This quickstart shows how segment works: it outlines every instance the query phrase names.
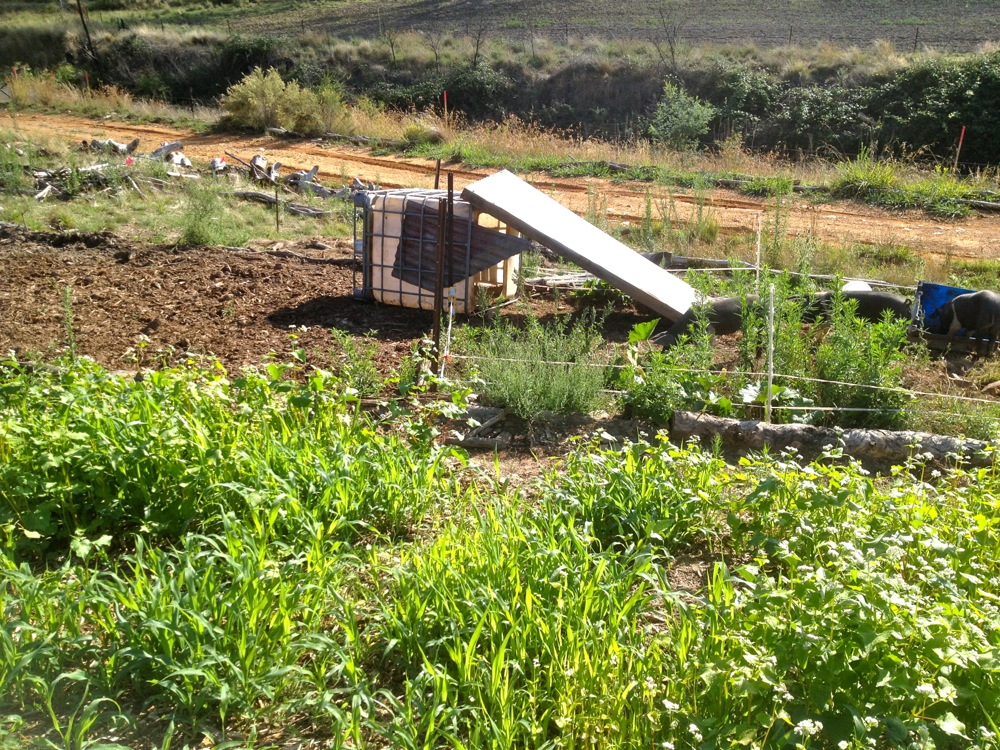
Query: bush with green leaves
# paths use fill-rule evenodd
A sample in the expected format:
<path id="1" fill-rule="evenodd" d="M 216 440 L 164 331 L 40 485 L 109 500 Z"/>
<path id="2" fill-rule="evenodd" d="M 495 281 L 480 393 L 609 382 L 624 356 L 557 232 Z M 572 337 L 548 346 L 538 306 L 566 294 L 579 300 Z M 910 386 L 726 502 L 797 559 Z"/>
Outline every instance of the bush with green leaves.
<path id="1" fill-rule="evenodd" d="M 530 420 L 545 412 L 565 414 L 590 413 L 604 401 L 603 391 L 607 378 L 608 355 L 602 347 L 603 339 L 592 316 L 571 322 L 567 317 L 543 324 L 531 316 L 522 329 L 504 320 L 489 328 L 467 329 L 460 334 L 454 348 L 468 358 L 478 378 L 478 392 L 489 403 L 508 408 L 514 414 Z"/>
<path id="2" fill-rule="evenodd" d="M 902 366 L 905 358 L 906 322 L 889 318 L 873 324 L 855 316 L 856 302 L 841 300 L 834 296 L 830 317 L 830 328 L 815 353 L 815 376 L 823 381 L 816 386 L 817 400 L 821 405 L 846 409 L 837 415 L 837 424 L 846 427 L 900 428 L 906 424 L 907 418 L 904 410 L 911 398 L 903 389 Z"/>
<path id="3" fill-rule="evenodd" d="M 653 143 L 667 148 L 684 151 L 696 149 L 709 132 L 709 126 L 717 112 L 711 105 L 688 93 L 677 84 L 667 81 L 664 85 L 660 99 L 648 126 L 648 134 Z"/>
<path id="4" fill-rule="evenodd" d="M 697 314 L 690 333 L 681 335 L 669 350 L 660 350 L 650 345 L 648 341 L 657 321 L 636 326 L 630 335 L 627 363 L 618 375 L 618 386 L 625 391 L 620 402 L 625 416 L 652 420 L 662 424 L 668 423 L 674 411 L 681 409 L 704 411 L 721 416 L 729 416 L 732 412 L 732 402 L 724 394 L 725 382 L 711 370 L 713 352 L 707 317 Z"/>
<path id="5" fill-rule="evenodd" d="M 928 149 L 940 157 L 950 155 L 956 146 L 963 126 L 967 129 L 961 157 L 973 164 L 995 163 L 1000 157 L 1000 136 L 996 121 L 1000 108 L 1000 52 L 994 52 L 957 59 L 945 58 L 932 58 L 904 68 L 876 92 L 870 103 L 871 112 L 878 118 L 880 139 L 884 143 L 902 143 L 912 150 Z"/>
<path id="6" fill-rule="evenodd" d="M 257 130 L 273 127 L 282 127 L 302 133 L 314 133 L 320 130 L 320 105 L 316 94 L 293 81 L 286 83 L 276 69 L 270 68 L 265 72 L 258 67 L 236 84 L 229 87 L 220 102 L 230 122 L 239 127 Z M 325 106 L 335 103 L 337 92 L 330 90 L 324 95 L 328 100 Z"/>
<path id="7" fill-rule="evenodd" d="M 420 111 L 430 109 L 439 109 L 442 105 L 443 92 L 448 92 L 448 112 L 460 112 L 471 118 L 504 117 L 508 112 L 507 107 L 515 90 L 514 82 L 498 68 L 482 64 L 464 64 L 418 76 L 413 82 L 382 82 L 375 85 L 368 93 L 376 101 L 396 109 Z"/>

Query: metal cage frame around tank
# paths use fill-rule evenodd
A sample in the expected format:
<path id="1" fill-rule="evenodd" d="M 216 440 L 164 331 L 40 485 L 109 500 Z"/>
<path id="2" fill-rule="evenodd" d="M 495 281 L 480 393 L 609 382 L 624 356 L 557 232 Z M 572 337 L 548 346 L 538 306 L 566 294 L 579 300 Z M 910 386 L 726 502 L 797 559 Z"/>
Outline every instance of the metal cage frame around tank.
<path id="1" fill-rule="evenodd" d="M 359 192 L 355 194 L 353 273 L 353 289 L 355 299 L 374 300 L 377 295 L 398 294 L 402 303 L 404 297 L 415 297 L 416 307 L 422 309 L 433 309 L 435 292 L 424 285 L 425 275 L 429 281 L 435 271 L 420 263 L 404 266 L 400 260 L 398 279 L 392 275 L 395 263 L 376 262 L 373 256 L 376 241 L 390 240 L 396 248 L 394 258 L 403 252 L 403 238 L 418 242 L 419 252 L 415 255 L 418 261 L 426 257 L 437 258 L 438 211 L 442 201 L 448 201 L 448 191 L 414 188 Z M 461 247 L 465 267 L 462 281 L 452 287 L 464 286 L 464 299 L 466 307 L 473 305 L 472 235 L 468 232 Z M 398 216 L 399 235 L 384 230 L 391 222 L 382 221 L 383 232 L 376 232 L 374 226 L 376 209 L 373 205 L 380 197 L 382 205 L 378 212 Z M 453 197 L 455 212 L 473 221 L 476 211 L 468 201 Z M 419 209 L 409 215 L 417 217 L 417 233 L 404 235 L 407 209 L 418 205 Z M 417 284 L 409 284 L 403 277 L 408 272 L 416 274 Z M 398 210 L 388 205 L 390 197 L 401 197 Z M 375 278 L 383 280 L 392 279 L 391 285 L 383 281 L 376 283 Z M 454 263 L 454 256 L 449 252 L 448 263 Z M 414 286 L 416 291 L 405 289 L 407 285 Z M 455 271 L 452 264 L 448 272 Z M 454 237 L 450 247 L 455 247 Z"/>

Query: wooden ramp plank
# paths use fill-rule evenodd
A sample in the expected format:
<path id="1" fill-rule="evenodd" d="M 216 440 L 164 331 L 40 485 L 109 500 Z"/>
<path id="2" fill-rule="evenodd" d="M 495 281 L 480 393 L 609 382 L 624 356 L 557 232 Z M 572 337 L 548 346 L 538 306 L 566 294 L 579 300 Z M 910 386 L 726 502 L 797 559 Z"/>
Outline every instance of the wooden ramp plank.
<path id="1" fill-rule="evenodd" d="M 642 256 L 508 171 L 504 170 L 467 186 L 461 196 L 476 208 L 512 226 L 521 233 L 605 281 L 670 321 L 675 321 L 688 311 L 699 296 L 690 285 Z"/>

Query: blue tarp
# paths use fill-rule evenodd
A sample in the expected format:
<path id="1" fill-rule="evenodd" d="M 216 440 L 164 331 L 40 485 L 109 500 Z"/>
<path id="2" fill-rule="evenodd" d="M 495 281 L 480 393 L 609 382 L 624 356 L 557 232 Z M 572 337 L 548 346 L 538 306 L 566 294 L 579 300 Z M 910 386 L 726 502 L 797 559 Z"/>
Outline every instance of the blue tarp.
<path id="1" fill-rule="evenodd" d="M 936 333 L 948 333 L 940 316 L 941 309 L 945 304 L 958 295 L 976 291 L 975 290 L 920 281 L 916 292 L 919 300 L 918 322 L 925 331 Z"/>

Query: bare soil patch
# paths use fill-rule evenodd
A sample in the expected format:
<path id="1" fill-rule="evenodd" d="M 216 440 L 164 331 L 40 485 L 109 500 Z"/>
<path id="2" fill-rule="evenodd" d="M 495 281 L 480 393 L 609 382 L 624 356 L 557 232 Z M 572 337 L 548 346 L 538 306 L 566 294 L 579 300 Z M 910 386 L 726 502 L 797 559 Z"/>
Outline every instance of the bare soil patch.
<path id="1" fill-rule="evenodd" d="M 0 229 L 0 351 L 13 350 L 16 354 L 51 356 L 66 350 L 72 337 L 78 354 L 89 356 L 111 369 L 134 369 L 139 366 L 173 364 L 195 355 L 213 356 L 230 369 L 260 364 L 269 356 L 288 362 L 294 349 L 303 348 L 319 365 L 336 351 L 328 329 L 336 328 L 356 336 L 375 331 L 379 347 L 377 361 L 380 371 L 392 370 L 409 351 L 411 343 L 430 328 L 430 314 L 359 302 L 353 298 L 352 270 L 346 265 L 308 263 L 293 257 L 278 257 L 262 249 L 242 251 L 203 247 L 187 248 L 138 244 L 104 233 L 91 235 L 31 232 L 7 226 Z M 322 240 L 331 250 L 315 250 L 316 241 L 283 244 L 280 249 L 310 256 L 347 260 L 350 252 L 349 242 Z M 65 303 L 68 288 L 72 305 Z"/>

